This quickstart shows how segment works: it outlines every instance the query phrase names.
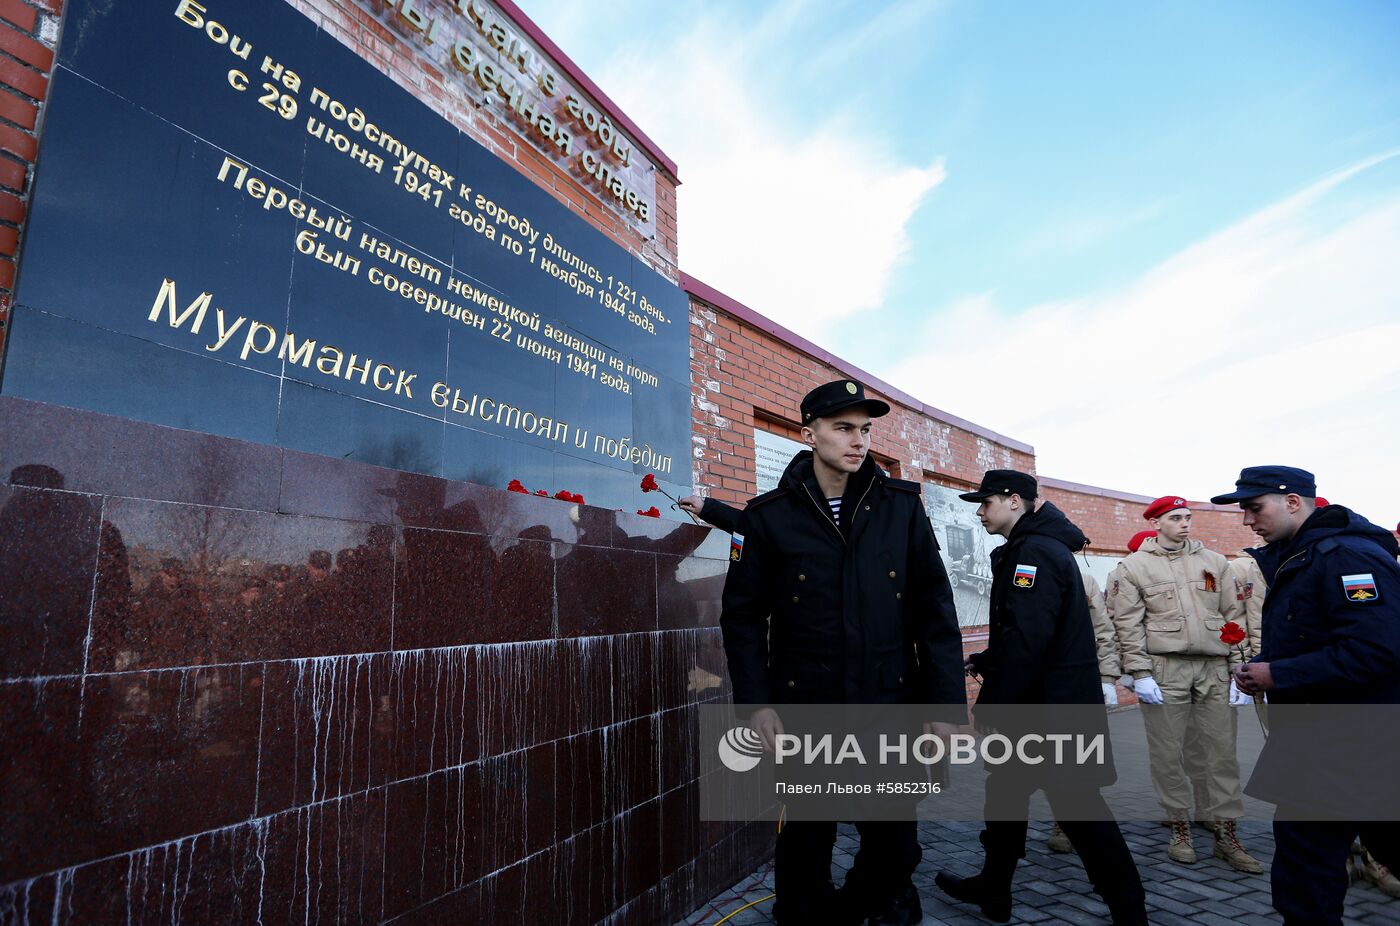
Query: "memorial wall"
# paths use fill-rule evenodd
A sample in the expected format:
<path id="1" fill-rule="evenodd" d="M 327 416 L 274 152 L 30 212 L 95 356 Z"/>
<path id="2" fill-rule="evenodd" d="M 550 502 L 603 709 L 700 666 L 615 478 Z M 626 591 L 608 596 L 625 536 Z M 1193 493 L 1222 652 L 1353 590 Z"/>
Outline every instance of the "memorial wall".
<path id="1" fill-rule="evenodd" d="M 772 826 L 700 823 L 697 705 L 729 696 L 717 622 L 728 540 L 690 522 L 640 488 L 649 473 L 674 497 L 691 485 L 689 304 L 675 282 L 675 166 L 509 2 L 151 2 L 0 3 L 0 169 L 0 244 L 17 256 L 17 281 L 0 274 L 5 355 L 0 380 L 0 924 L 571 923 L 651 924 L 676 920 L 748 871 L 772 844 Z"/>
<path id="2" fill-rule="evenodd" d="M 72 1 L 48 105 L 5 366 L 3 393 L 499 488 L 514 479 L 533 489 L 574 492 L 608 508 L 631 506 L 640 476 L 653 472 L 674 496 L 689 490 L 688 302 L 681 289 L 396 84 L 332 35 L 280 0 L 114 4 Z M 529 112 L 534 133 L 548 127 L 549 148 L 603 173 L 624 192 L 615 205 L 642 229 L 654 228 L 655 167 L 572 90 L 539 56 L 515 46 L 522 68 L 488 45 L 476 23 L 501 17 L 479 2 L 474 17 L 443 3 L 444 19 L 479 40 L 450 42 L 457 87 L 479 93 L 484 72 L 498 90 L 511 80 L 511 107 Z M 434 41 L 450 39 L 434 20 Z"/>
<path id="3" fill-rule="evenodd" d="M 856 376 L 896 407 L 874 437 L 876 458 L 902 478 L 920 481 L 957 588 L 967 647 L 980 648 L 986 542 L 949 499 L 991 467 L 1035 468 L 1033 448 L 908 397 L 677 269 L 676 165 L 510 0 L 5 0 L 0 10 L 0 726 L 0 923 L 670 923 L 702 907 L 771 853 L 773 827 L 700 822 L 698 705 L 730 698 L 718 622 L 729 538 L 690 523 L 639 485 L 648 473 L 673 497 L 696 488 L 739 504 L 782 473 L 801 394 L 830 378 Z M 1093 555 L 1112 558 L 1138 526 L 1142 498 L 1046 479 L 1047 494 L 1094 537 Z M 1236 516 L 1211 510 L 1197 523 L 1219 549 L 1242 545 Z"/>

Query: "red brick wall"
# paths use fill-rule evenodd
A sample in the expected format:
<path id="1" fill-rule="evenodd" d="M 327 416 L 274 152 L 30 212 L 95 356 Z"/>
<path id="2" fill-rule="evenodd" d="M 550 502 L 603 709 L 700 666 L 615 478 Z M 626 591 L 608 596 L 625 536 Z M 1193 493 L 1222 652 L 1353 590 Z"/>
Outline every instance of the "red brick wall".
<path id="1" fill-rule="evenodd" d="M 740 505 L 754 494 L 754 428 L 797 438 L 796 410 L 803 394 L 818 385 L 844 376 L 861 380 L 870 392 L 890 402 L 893 411 L 875 427 L 871 450 L 885 462 L 894 460 L 896 475 L 917 481 L 924 479 L 946 485 L 976 485 L 987 468 L 1012 468 L 1035 473 L 1033 448 L 932 409 L 764 318 L 691 277 L 681 279 L 691 293 L 691 365 L 693 381 L 693 475 L 698 492 Z M 1091 552 L 1107 555 L 1125 553 L 1128 538 L 1149 525 L 1141 517 L 1150 498 L 1042 477 L 1042 494 L 1063 510 L 1092 539 Z M 1257 542 L 1252 532 L 1241 526 L 1239 509 L 1193 503 L 1194 535 L 1208 546 L 1230 556 Z"/>
<path id="2" fill-rule="evenodd" d="M 1152 526 L 1141 516 L 1151 498 L 1042 478 L 1042 495 L 1058 507 L 1088 535 L 1091 541 L 1090 552 L 1105 555 L 1125 554 L 1127 541 L 1135 534 Z M 1192 536 L 1202 541 L 1207 547 L 1232 557 L 1243 548 L 1257 545 L 1259 539 L 1248 529 L 1243 527 L 1240 509 L 1235 506 L 1216 506 L 1192 501 Z"/>
<path id="3" fill-rule="evenodd" d="M 756 326 L 752 313 L 684 276 L 691 291 L 691 364 L 693 388 L 693 469 L 698 490 L 721 500 L 741 504 L 754 494 L 754 427 L 796 437 L 797 408 L 803 395 L 819 384 L 847 376 L 862 381 L 870 393 L 891 402 L 893 412 L 873 430 L 872 452 L 897 463 L 899 476 L 918 481 L 927 474 L 944 483 L 976 483 L 986 468 L 1033 469 L 1032 448 L 979 429 L 975 430 L 929 415 L 928 408 L 845 362 L 825 353 L 764 319 L 769 331 Z"/>
<path id="4" fill-rule="evenodd" d="M 20 234 L 27 211 L 28 186 L 37 150 L 36 132 L 41 108 L 47 94 L 62 0 L 0 0 L 0 353 L 4 348 L 15 276 Z"/>

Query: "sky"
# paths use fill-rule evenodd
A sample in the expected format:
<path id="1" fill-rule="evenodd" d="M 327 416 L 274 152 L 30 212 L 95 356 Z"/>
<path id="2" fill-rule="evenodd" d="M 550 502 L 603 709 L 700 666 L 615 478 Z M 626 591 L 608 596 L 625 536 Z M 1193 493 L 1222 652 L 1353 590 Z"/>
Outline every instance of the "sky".
<path id="1" fill-rule="evenodd" d="M 1400 520 L 1400 8 L 1394 2 L 1018 3 L 966 0 L 611 3 L 604 8 L 565 0 L 522 0 L 521 6 L 679 166 L 680 268 L 922 401 L 1034 446 L 1041 475 L 1147 495 L 1181 494 L 1198 501 L 1229 490 L 1241 466 L 1282 462 L 1312 470 L 1321 493 L 1388 527 Z"/>

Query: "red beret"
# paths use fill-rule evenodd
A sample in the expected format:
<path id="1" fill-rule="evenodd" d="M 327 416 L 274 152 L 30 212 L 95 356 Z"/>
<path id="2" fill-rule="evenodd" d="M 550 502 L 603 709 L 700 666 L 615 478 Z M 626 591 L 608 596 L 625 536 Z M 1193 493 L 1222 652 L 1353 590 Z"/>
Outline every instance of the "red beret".
<path id="1" fill-rule="evenodd" d="M 1157 532 L 1150 530 L 1145 530 L 1139 532 L 1132 537 L 1126 545 L 1130 553 L 1138 552 L 1142 544 L 1147 538 L 1155 536 Z"/>
<path id="2" fill-rule="evenodd" d="M 1315 506 L 1319 508 L 1327 507 L 1330 503 L 1325 497 L 1317 496 L 1315 499 Z"/>
<path id="3" fill-rule="evenodd" d="M 1171 511 L 1176 509 L 1189 507 L 1187 501 L 1181 496 L 1164 496 L 1150 503 L 1144 512 L 1143 517 L 1148 520 L 1160 517 Z"/>

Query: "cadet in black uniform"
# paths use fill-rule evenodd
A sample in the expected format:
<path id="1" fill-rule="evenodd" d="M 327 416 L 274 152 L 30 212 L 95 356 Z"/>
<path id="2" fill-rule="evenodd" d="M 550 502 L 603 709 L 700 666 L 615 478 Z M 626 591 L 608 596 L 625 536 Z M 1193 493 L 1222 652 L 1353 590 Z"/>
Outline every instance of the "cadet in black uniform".
<path id="1" fill-rule="evenodd" d="M 1245 792 L 1275 804 L 1275 853 L 1271 875 L 1274 905 L 1289 926 L 1341 924 L 1347 886 L 1346 861 L 1353 841 L 1358 835 L 1377 861 L 1395 871 L 1400 865 L 1400 825 L 1396 822 L 1396 730 L 1368 729 L 1354 723 L 1356 708 L 1340 709 L 1330 716 L 1305 705 L 1400 705 L 1400 549 L 1393 534 L 1340 505 L 1317 506 L 1314 475 L 1292 466 L 1261 466 L 1242 469 L 1235 491 L 1212 498 L 1213 504 L 1240 503 L 1245 522 L 1268 544 L 1255 555 L 1269 588 L 1262 614 L 1261 654 L 1236 669 L 1235 680 L 1243 692 L 1268 696 L 1271 731 Z M 1377 823 L 1357 818 L 1356 808 L 1374 803 Z"/>
<path id="2" fill-rule="evenodd" d="M 1061 722 L 1086 735 L 1107 734 L 1094 631 L 1074 554 L 1088 542 L 1081 531 L 1048 501 L 1035 508 L 1038 485 L 1031 475 L 1012 470 L 987 471 L 978 490 L 959 497 L 979 503 L 978 516 L 988 533 L 1004 536 L 1008 542 L 991 553 L 993 583 L 989 613 L 990 633 L 988 650 L 971 656 L 966 667 L 984 680 L 973 713 L 978 729 L 1011 735 L 1043 732 Z M 1013 871 L 1024 854 L 1030 796 L 1042 788 L 1063 831 L 1083 861 L 1087 875 L 1108 906 L 1115 924 L 1146 924 L 1145 895 L 1135 863 L 1117 825 L 1098 790 L 1116 779 L 1110 755 L 1102 766 L 1023 765 L 1016 762 L 990 766 L 986 783 L 986 823 L 981 839 L 986 851 L 982 873 L 965 879 L 940 871 L 935 883 L 954 899 L 978 905 L 985 915 L 1002 923 L 1011 920 Z M 1029 705 L 1095 705 L 1096 710 L 1046 712 L 1031 720 Z M 999 705 L 1020 706 L 998 712 Z"/>
<path id="3" fill-rule="evenodd" d="M 777 488 L 748 502 L 732 544 L 721 622 L 735 704 L 754 706 L 749 722 L 770 748 L 783 729 L 780 713 L 783 704 L 944 704 L 942 716 L 928 717 L 927 732 L 948 737 L 966 713 L 960 637 L 950 585 L 916 484 L 887 477 L 868 455 L 872 420 L 890 412 L 887 403 L 866 397 L 862 384 L 846 379 L 816 388 L 801 401 L 802 436 L 812 449 L 796 454 Z M 858 822 L 862 844 L 839 897 L 830 880 L 836 822 L 789 821 L 779 835 L 775 855 L 775 919 L 781 924 L 883 923 L 912 925 L 923 917 L 911 876 L 921 857 L 916 820 Z"/>

